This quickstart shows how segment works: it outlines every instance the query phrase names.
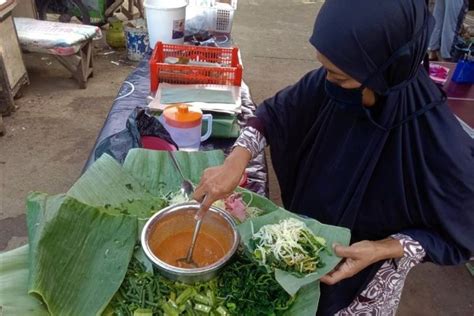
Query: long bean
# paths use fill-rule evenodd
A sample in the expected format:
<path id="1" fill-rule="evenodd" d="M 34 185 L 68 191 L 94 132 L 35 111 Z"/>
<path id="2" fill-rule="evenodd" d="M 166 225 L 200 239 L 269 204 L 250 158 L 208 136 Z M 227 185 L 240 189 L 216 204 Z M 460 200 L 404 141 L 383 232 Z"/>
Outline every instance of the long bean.
<path id="1" fill-rule="evenodd" d="M 138 309 L 152 310 L 153 315 L 161 315 L 163 314 L 172 316 L 183 315 L 197 316 L 201 313 L 212 315 L 222 315 L 222 310 L 226 310 L 224 305 L 224 300 L 216 297 L 217 289 L 217 280 L 212 280 L 208 282 L 202 282 L 191 285 L 173 281 L 166 279 L 157 273 L 155 274 L 146 271 L 145 267 L 137 260 L 133 258 L 128 268 L 126 276 L 119 290 L 112 300 L 111 306 L 115 315 L 133 316 L 134 312 Z"/>

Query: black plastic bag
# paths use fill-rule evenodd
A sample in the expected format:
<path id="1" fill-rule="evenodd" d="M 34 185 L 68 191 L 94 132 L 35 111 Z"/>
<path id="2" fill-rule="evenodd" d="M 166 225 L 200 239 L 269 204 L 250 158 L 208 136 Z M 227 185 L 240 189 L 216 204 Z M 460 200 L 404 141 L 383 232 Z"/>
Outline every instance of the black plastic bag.
<path id="1" fill-rule="evenodd" d="M 106 138 L 99 143 L 94 153 L 95 159 L 99 158 L 102 154 L 106 153 L 113 157 L 118 161 L 122 163 L 127 155 L 128 151 L 133 148 L 142 148 L 141 136 L 153 136 L 158 137 L 176 146 L 177 146 L 171 138 L 169 134 L 163 126 L 155 116 L 149 113 L 146 109 L 138 107 L 132 112 L 128 118 L 125 129 L 117 133 Z"/>

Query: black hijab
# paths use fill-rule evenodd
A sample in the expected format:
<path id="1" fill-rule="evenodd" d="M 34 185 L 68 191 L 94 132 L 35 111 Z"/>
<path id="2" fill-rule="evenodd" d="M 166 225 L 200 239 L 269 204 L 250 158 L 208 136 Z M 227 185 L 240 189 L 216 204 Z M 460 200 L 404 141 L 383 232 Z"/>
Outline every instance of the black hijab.
<path id="1" fill-rule="evenodd" d="M 379 95 L 379 100 L 372 110 L 362 107 L 355 112 L 339 106 L 325 94 L 325 69 L 312 70 L 297 83 L 281 91 L 258 108 L 257 115 L 270 146 L 273 165 L 279 181 L 285 207 L 293 211 L 313 217 L 325 223 L 349 227 L 352 232 L 352 242 L 382 239 L 396 233 L 408 235 L 421 244 L 427 253 L 426 260 L 441 264 L 457 264 L 468 259 L 474 248 L 474 141 L 465 133 L 447 105 L 444 93 L 437 88 L 421 65 L 430 35 L 433 20 L 423 0 L 358 1 L 346 0 L 327 0 L 319 13 L 310 42 L 336 66 Z M 350 303 L 367 284 L 381 265 L 379 262 L 356 275 L 333 286 L 322 286 L 318 315 L 333 314 Z"/>

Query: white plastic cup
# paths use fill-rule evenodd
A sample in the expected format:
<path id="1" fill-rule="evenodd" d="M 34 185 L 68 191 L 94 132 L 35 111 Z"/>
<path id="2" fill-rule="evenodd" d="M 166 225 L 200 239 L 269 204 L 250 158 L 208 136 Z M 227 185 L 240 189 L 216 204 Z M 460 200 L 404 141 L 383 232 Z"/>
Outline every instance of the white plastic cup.
<path id="1" fill-rule="evenodd" d="M 161 42 L 169 44 L 183 44 L 184 42 L 185 20 L 187 1 L 183 0 L 145 0 L 144 5 L 150 42 L 150 46 L 153 50 L 157 42 L 162 41 Z"/>

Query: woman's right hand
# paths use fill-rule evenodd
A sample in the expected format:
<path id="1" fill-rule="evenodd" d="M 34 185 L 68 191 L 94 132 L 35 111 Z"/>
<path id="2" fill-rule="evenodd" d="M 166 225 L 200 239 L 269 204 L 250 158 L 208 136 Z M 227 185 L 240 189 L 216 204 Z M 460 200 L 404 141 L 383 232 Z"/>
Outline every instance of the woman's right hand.
<path id="1" fill-rule="evenodd" d="M 196 219 L 201 218 L 208 210 L 215 201 L 225 198 L 232 193 L 239 184 L 246 167 L 251 158 L 250 152 L 246 149 L 242 147 L 236 147 L 224 162 L 224 165 L 209 168 L 204 171 L 200 182 L 196 188 L 193 197 L 197 201 L 201 202 L 201 206 L 199 211 L 196 215 Z"/>

